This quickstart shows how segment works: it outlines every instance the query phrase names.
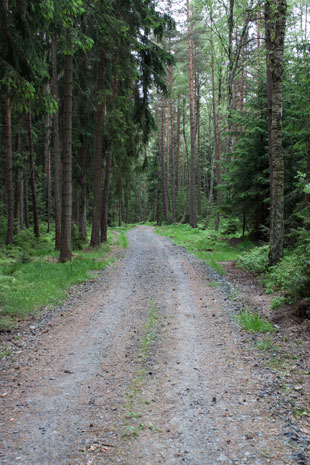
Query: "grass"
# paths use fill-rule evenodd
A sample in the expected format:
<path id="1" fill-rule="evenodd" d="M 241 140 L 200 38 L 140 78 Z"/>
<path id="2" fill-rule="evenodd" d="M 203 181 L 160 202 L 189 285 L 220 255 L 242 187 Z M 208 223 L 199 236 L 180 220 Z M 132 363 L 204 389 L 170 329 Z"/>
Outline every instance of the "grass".
<path id="1" fill-rule="evenodd" d="M 139 356 L 140 360 L 140 367 L 136 371 L 126 394 L 127 401 L 124 405 L 124 409 L 127 411 L 126 416 L 127 421 L 124 425 L 125 430 L 122 436 L 125 439 L 137 437 L 142 430 L 149 430 L 153 432 L 161 432 L 151 423 L 146 424 L 141 421 L 141 419 L 145 414 L 139 410 L 143 410 L 143 406 L 150 405 L 150 401 L 144 399 L 142 394 L 143 390 L 142 388 L 145 381 L 146 369 L 145 365 L 147 362 L 150 352 L 151 347 L 155 340 L 154 330 L 158 322 L 159 318 L 158 311 L 156 307 L 156 303 L 153 301 L 148 313 L 148 318 L 147 323 L 144 327 L 144 333 L 141 339 L 140 344 Z"/>
<path id="2" fill-rule="evenodd" d="M 177 244 L 184 247 L 192 254 L 204 261 L 221 274 L 225 274 L 220 262 L 232 261 L 236 260 L 240 255 L 243 252 L 250 249 L 252 245 L 247 239 L 245 240 L 235 247 L 229 245 L 227 240 L 234 236 L 230 234 L 223 235 L 223 233 L 213 230 L 194 229 L 187 225 L 174 224 L 176 225 L 156 227 L 156 232 L 171 239 Z"/>
<path id="3" fill-rule="evenodd" d="M 240 314 L 236 317 L 239 322 L 239 323 L 246 331 L 251 332 L 264 333 L 268 332 L 272 332 L 275 330 L 274 329 L 273 325 L 269 322 L 263 319 L 261 319 L 257 313 L 249 313 L 247 309 L 244 308 Z"/>
<path id="4" fill-rule="evenodd" d="M 13 247 L 4 248 L 0 249 L 0 329 L 12 329 L 18 320 L 24 319 L 30 314 L 38 313 L 42 307 L 58 304 L 66 297 L 68 288 L 74 284 L 81 283 L 93 277 L 92 271 L 103 269 L 114 261 L 113 257 L 107 257 L 113 238 L 113 232 L 109 229 L 108 242 L 98 249 L 84 249 L 73 252 L 73 258 L 71 262 L 62 264 L 58 262 L 58 253 L 54 251 L 54 241 L 53 234 L 43 234 L 39 240 L 34 238 L 32 232 L 28 230 L 23 232 L 16 237 L 16 242 Z M 117 234 L 117 245 L 124 247 L 128 246 L 124 228 L 116 228 Z"/>
<path id="5" fill-rule="evenodd" d="M 257 342 L 257 348 L 262 351 L 276 350 L 277 349 L 273 342 L 270 338 L 267 338 L 261 341 Z"/>

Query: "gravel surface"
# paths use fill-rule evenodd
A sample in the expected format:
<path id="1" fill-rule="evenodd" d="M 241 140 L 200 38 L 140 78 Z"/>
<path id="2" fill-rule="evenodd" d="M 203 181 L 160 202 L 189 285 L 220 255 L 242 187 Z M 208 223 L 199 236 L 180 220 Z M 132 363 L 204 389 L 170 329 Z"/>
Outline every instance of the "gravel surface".
<path id="1" fill-rule="evenodd" d="M 275 384 L 274 373 L 252 355 L 233 316 L 234 309 L 226 286 L 215 286 L 216 273 L 165 238 L 156 235 L 151 227 L 142 226 L 128 232 L 129 248 L 117 264 L 101 273 L 92 285 L 55 312 L 53 318 L 47 318 L 33 337 L 34 341 L 8 364 L 2 363 L 3 373 L 0 390 L 0 463 L 4 465 L 160 465 L 214 465 L 308 464 L 309 436 L 303 431 L 303 442 L 297 443 L 301 432 L 284 422 L 275 405 L 281 399 L 268 396 L 268 389 Z"/>

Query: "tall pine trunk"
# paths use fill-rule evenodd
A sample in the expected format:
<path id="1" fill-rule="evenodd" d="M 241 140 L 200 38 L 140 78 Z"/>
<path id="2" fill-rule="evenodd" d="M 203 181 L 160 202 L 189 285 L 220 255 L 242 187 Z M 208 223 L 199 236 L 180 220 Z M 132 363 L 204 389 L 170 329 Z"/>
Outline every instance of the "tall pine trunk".
<path id="1" fill-rule="evenodd" d="M 33 219 L 34 233 L 36 237 L 40 237 L 39 226 L 39 222 L 37 204 L 37 199 L 35 181 L 34 153 L 33 146 L 32 120 L 30 107 L 27 116 L 27 124 L 29 144 L 29 154 L 30 176 L 30 181 L 32 197 Z"/>
<path id="2" fill-rule="evenodd" d="M 271 136 L 271 160 L 272 168 L 271 199 L 272 199 L 271 208 L 270 246 L 269 253 L 269 265 L 273 266 L 279 262 L 283 256 L 284 230 L 284 164 L 282 144 L 282 133 L 281 129 L 282 121 L 282 90 L 284 43 L 287 5 L 286 0 L 272 0 L 271 49 L 270 63 L 271 67 L 272 89 L 272 113 Z"/>
<path id="3" fill-rule="evenodd" d="M 190 20 L 190 9 L 189 0 L 186 0 L 187 14 L 188 57 L 189 88 L 190 119 L 190 135 L 191 145 L 190 143 L 191 151 L 190 165 L 189 188 L 189 207 L 190 225 L 193 229 L 197 227 L 196 207 L 195 182 L 195 132 L 194 109 L 194 74 L 193 51 L 193 45 L 192 32 Z"/>
<path id="4" fill-rule="evenodd" d="M 46 199 L 47 215 L 48 225 L 47 232 L 50 232 L 50 228 L 51 206 L 52 199 L 51 186 L 51 172 L 50 149 L 50 117 L 49 113 L 46 117 L 45 126 L 45 132 L 44 155 L 44 163 L 45 185 L 45 193 Z"/>
<path id="5" fill-rule="evenodd" d="M 174 141 L 174 130 L 173 97 L 172 93 L 173 89 L 173 68 L 171 64 L 170 66 L 169 74 L 170 78 L 170 117 L 171 135 L 170 139 L 171 139 L 170 145 L 171 149 L 171 203 L 172 219 L 172 223 L 176 223 L 175 202 L 176 193 L 175 182 L 175 164 Z"/>
<path id="6" fill-rule="evenodd" d="M 198 82 L 197 91 L 197 120 L 196 124 L 197 128 L 197 195 L 198 205 L 197 203 L 198 210 L 198 214 L 200 217 L 201 213 L 201 152 L 200 147 L 201 143 L 200 116 L 200 86 Z"/>
<path id="7" fill-rule="evenodd" d="M 79 207 L 80 211 L 79 218 L 79 232 L 82 239 L 86 241 L 87 239 L 87 181 L 87 157 L 86 148 L 83 140 L 83 143 L 80 152 L 80 164 L 82 173 L 81 174 L 80 186 L 81 190 Z"/>
<path id="8" fill-rule="evenodd" d="M 98 72 L 97 99 L 96 128 L 95 151 L 94 163 L 93 192 L 94 199 L 93 200 L 93 208 L 92 229 L 90 246 L 99 247 L 101 243 L 100 238 L 100 231 L 102 208 L 102 188 L 103 166 L 102 152 L 103 150 L 103 127 L 104 105 L 103 97 L 104 83 L 104 61 L 105 55 L 103 50 L 101 50 Z"/>
<path id="9" fill-rule="evenodd" d="M 57 60 L 57 39 L 54 37 L 51 44 L 52 54 L 52 79 L 51 83 L 53 96 L 58 106 L 57 110 L 53 116 L 53 153 L 54 175 L 54 197 L 55 219 L 55 249 L 60 251 L 61 223 L 61 209 L 62 205 L 61 188 L 62 183 L 61 180 L 62 173 L 59 128 L 59 108 L 58 85 Z"/>
<path id="10" fill-rule="evenodd" d="M 67 53 L 65 57 L 64 84 L 64 109 L 63 130 L 64 134 L 63 139 L 63 152 L 62 163 L 63 167 L 62 186 L 62 203 L 61 226 L 60 257 L 60 262 L 65 262 L 72 259 L 71 233 L 72 223 L 72 75 L 73 57 L 72 50 L 71 31 L 67 30 Z"/>
<path id="11" fill-rule="evenodd" d="M 163 209 L 164 217 L 166 224 L 168 221 L 168 202 L 167 185 L 166 180 L 165 157 L 165 99 L 162 94 L 161 103 L 162 106 L 161 111 L 161 142 L 160 146 L 161 162 L 161 175 L 162 187 Z"/>
<path id="12" fill-rule="evenodd" d="M 180 110 L 178 107 L 177 120 L 177 153 L 176 172 L 176 188 L 178 192 L 180 188 L 180 117 L 181 115 Z"/>
<path id="13" fill-rule="evenodd" d="M 212 25 L 211 27 L 210 41 L 211 45 L 211 73 L 212 95 L 212 117 L 213 123 L 214 145 L 214 149 L 212 154 L 210 171 L 210 185 L 208 202 L 206 215 L 205 226 L 207 229 L 209 222 L 210 218 L 210 214 L 213 201 L 214 176 L 214 160 L 219 160 L 219 153 L 218 134 L 217 130 L 218 128 L 217 124 L 216 105 L 215 88 L 214 65 L 214 51 L 213 44 Z"/>
<path id="14" fill-rule="evenodd" d="M 6 245 L 13 244 L 14 230 L 14 195 L 13 172 L 13 164 L 12 141 L 12 126 L 11 117 L 10 94 L 9 87 L 7 88 L 6 103 L 6 143 L 7 165 L 7 228 Z"/>
<path id="15" fill-rule="evenodd" d="M 106 157 L 105 169 L 104 182 L 102 200 L 102 205 L 101 228 L 101 242 L 106 242 L 108 238 L 108 201 L 109 197 L 110 177 L 111 168 L 112 160 L 113 146 L 111 142 L 110 148 L 107 150 Z"/>

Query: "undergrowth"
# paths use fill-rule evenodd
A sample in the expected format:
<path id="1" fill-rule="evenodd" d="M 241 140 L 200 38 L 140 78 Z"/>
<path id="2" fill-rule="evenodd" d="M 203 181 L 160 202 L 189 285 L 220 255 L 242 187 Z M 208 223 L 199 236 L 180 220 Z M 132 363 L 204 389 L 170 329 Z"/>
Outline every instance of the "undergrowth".
<path id="1" fill-rule="evenodd" d="M 189 225 L 179 224 L 157 227 L 156 231 L 160 234 L 170 238 L 177 244 L 185 247 L 192 254 L 204 261 L 221 274 L 225 274 L 220 262 L 235 261 L 243 251 L 248 250 L 253 246 L 251 244 L 247 239 L 241 242 L 236 247 L 229 245 L 228 240 L 234 236 L 233 234 L 229 234 L 209 229 L 205 230 L 197 228 L 193 230 Z"/>
<path id="2" fill-rule="evenodd" d="M 109 229 L 108 240 L 101 248 L 95 249 L 82 248 L 79 242 L 78 250 L 74 250 L 72 261 L 63 264 L 58 262 L 59 253 L 54 251 L 54 234 L 42 234 L 42 238 L 36 239 L 31 230 L 25 230 L 16 236 L 14 246 L 0 248 L 0 329 L 12 329 L 17 321 L 25 318 L 31 313 L 36 313 L 43 307 L 60 303 L 66 296 L 66 291 L 71 285 L 83 282 L 92 277 L 91 271 L 101 270 L 114 261 L 113 257 L 107 258 L 113 238 L 113 233 Z M 127 241 L 123 227 L 121 231 L 117 231 L 118 246 L 127 247 Z"/>

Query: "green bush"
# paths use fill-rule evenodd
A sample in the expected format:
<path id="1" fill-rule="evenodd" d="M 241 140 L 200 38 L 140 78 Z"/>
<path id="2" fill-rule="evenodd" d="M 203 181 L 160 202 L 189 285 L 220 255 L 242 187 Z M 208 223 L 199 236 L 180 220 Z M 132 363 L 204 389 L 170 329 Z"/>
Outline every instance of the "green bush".
<path id="1" fill-rule="evenodd" d="M 237 264 L 242 267 L 256 274 L 262 273 L 266 271 L 268 267 L 268 252 L 269 246 L 265 244 L 264 246 L 260 246 L 254 248 L 248 252 L 245 252 L 240 255 L 237 260 Z"/>
<path id="2" fill-rule="evenodd" d="M 287 302 L 287 299 L 285 297 L 281 296 L 275 296 L 271 301 L 270 307 L 272 311 L 279 308 Z"/>

